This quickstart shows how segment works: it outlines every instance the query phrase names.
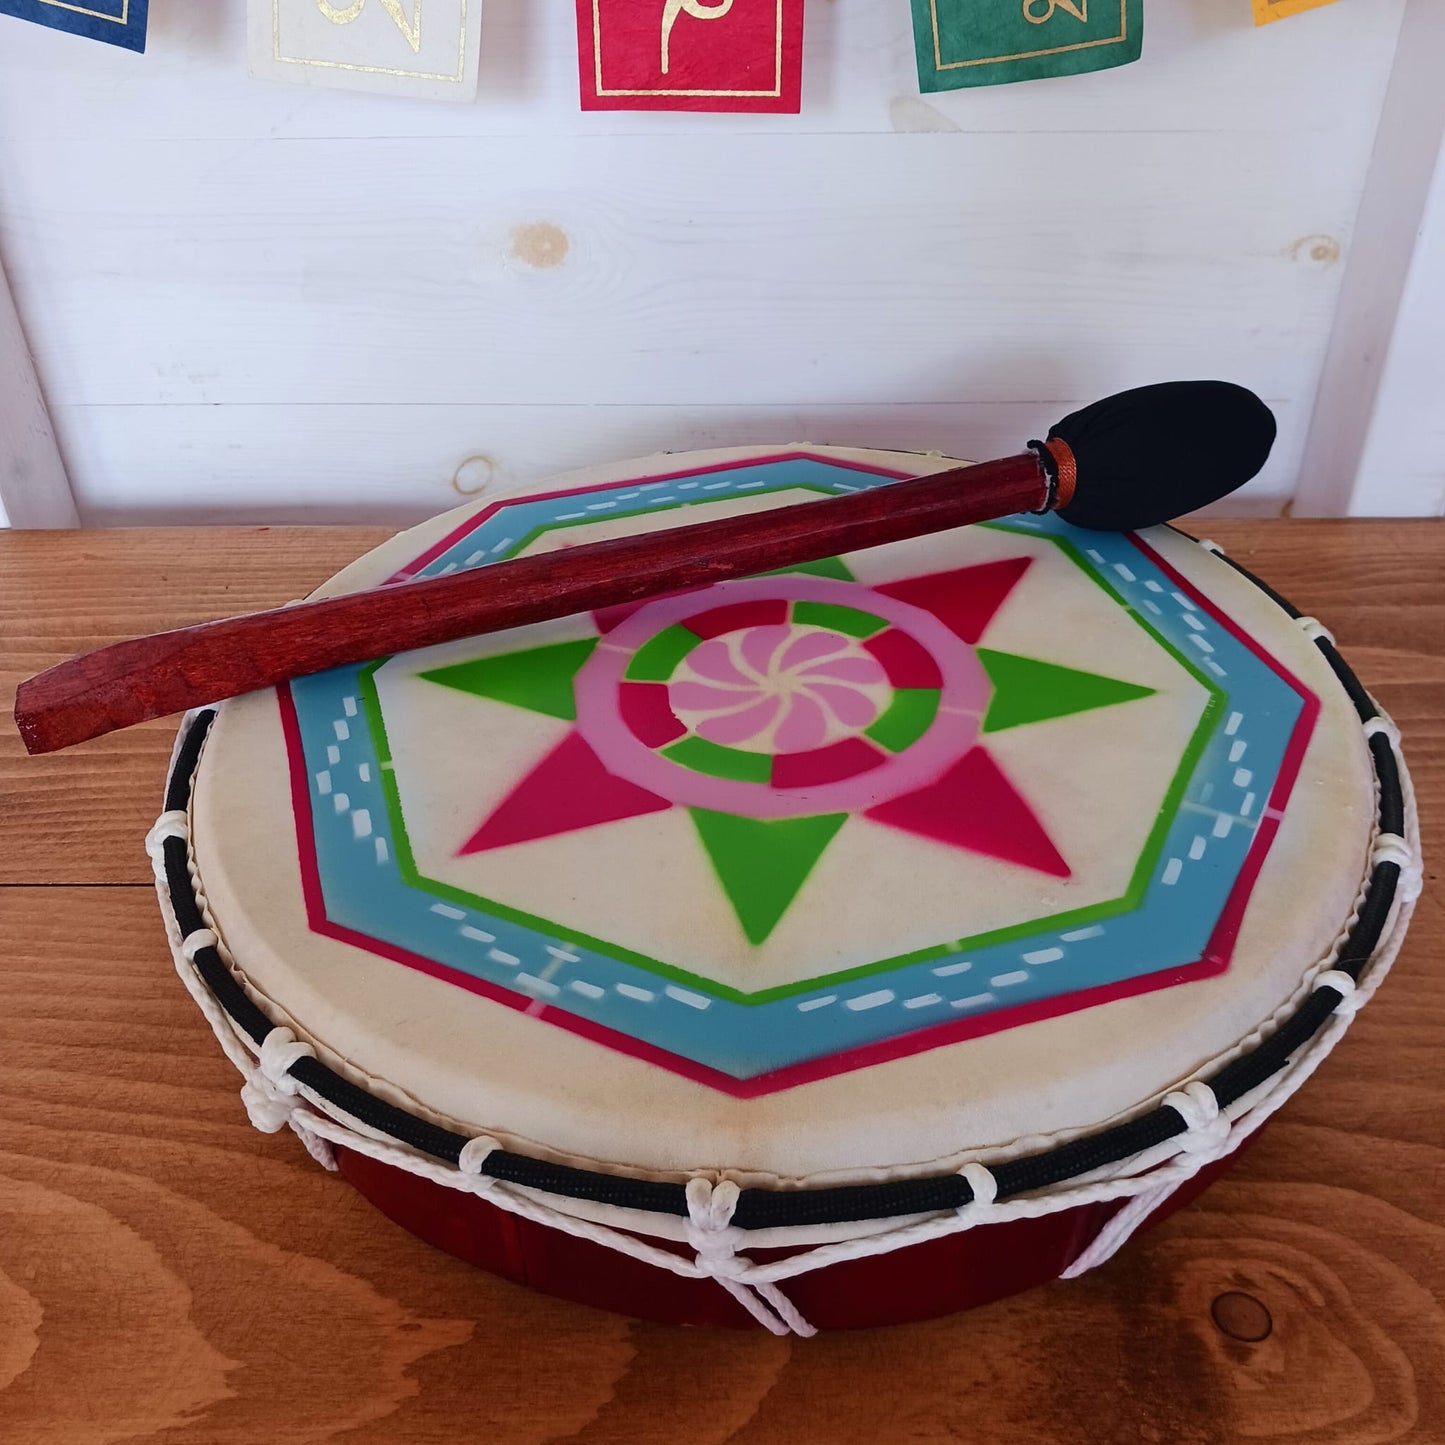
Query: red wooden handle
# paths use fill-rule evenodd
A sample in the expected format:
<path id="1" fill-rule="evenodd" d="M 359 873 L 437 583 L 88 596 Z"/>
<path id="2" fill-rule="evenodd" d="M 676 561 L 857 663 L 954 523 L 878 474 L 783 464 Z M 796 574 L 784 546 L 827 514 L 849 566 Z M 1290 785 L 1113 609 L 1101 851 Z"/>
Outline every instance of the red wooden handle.
<path id="1" fill-rule="evenodd" d="M 739 578 L 1047 505 L 1048 483 L 1036 454 L 1029 453 L 833 498 L 653 533 L 626 536 L 459 573 L 228 619 L 110 645 L 67 661 L 20 684 L 15 721 L 30 754 L 52 751 L 137 723 L 331 668 L 439 643 Z"/>

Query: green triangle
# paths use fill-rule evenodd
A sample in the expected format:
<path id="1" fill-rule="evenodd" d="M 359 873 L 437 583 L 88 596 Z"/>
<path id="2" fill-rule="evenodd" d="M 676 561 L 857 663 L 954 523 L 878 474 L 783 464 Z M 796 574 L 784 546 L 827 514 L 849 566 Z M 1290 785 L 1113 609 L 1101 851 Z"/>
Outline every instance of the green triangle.
<path id="1" fill-rule="evenodd" d="M 1153 694 L 1154 689 L 1026 657 L 978 648 L 977 654 L 995 688 L 983 725 L 983 732 L 993 732 L 1025 724 L 1065 716 L 1141 698 Z"/>
<path id="2" fill-rule="evenodd" d="M 421 678 L 465 692 L 503 702 L 562 719 L 573 720 L 577 717 L 572 678 L 594 650 L 599 639 L 589 638 L 488 657 L 420 673 Z"/>
<path id="3" fill-rule="evenodd" d="M 689 810 L 724 890 L 751 944 L 762 944 L 786 912 L 815 865 L 849 814 L 839 814 L 766 821 L 699 809 Z"/>
<path id="4" fill-rule="evenodd" d="M 760 574 L 764 576 L 786 575 L 796 573 L 805 573 L 847 581 L 855 580 L 853 575 L 840 558 L 830 557 Z"/>

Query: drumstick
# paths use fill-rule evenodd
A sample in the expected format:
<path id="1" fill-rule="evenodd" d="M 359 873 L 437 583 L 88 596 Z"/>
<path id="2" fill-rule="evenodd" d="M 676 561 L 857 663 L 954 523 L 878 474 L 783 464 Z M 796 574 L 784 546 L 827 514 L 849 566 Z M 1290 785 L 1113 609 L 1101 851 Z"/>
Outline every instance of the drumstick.
<path id="1" fill-rule="evenodd" d="M 1223 382 L 1180 382 L 1130 390 L 1073 413 L 1051 429 L 1048 440 L 1019 455 L 817 501 L 651 533 L 621 537 L 461 572 L 199 625 L 114 644 L 69 660 L 20 684 L 14 714 L 29 753 L 53 751 L 140 722 L 346 664 L 769 571 L 1024 511 L 1056 510 L 1074 525 L 1129 531 L 1185 513 L 1227 494 L 1254 476 L 1268 456 L 1276 432 L 1273 414 L 1253 393 Z"/>

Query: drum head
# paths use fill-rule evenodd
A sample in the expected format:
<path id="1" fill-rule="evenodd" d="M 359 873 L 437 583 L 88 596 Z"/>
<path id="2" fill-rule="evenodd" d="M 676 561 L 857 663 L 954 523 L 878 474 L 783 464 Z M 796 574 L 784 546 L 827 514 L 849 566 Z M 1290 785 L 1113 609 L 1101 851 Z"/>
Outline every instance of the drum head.
<path id="1" fill-rule="evenodd" d="M 485 1134 L 534 1157 L 647 1179 L 724 1169 L 743 1182 L 831 1184 L 901 1178 L 1018 1154 L 1134 1115 L 1234 1052 L 1297 1003 L 1332 957 L 1369 875 L 1376 789 L 1358 716 L 1316 645 L 1274 602 L 1222 561 L 1168 528 L 1139 535 L 1082 533 L 1051 517 L 1020 516 L 674 596 L 341 668 L 225 704 L 203 749 L 191 806 L 191 862 L 227 964 L 271 1021 L 288 1025 L 358 1089 L 466 1136 Z M 748 449 L 624 464 L 463 508 L 379 547 L 320 590 L 326 595 L 871 487 L 954 464 L 939 458 L 809 448 L 780 454 Z"/>

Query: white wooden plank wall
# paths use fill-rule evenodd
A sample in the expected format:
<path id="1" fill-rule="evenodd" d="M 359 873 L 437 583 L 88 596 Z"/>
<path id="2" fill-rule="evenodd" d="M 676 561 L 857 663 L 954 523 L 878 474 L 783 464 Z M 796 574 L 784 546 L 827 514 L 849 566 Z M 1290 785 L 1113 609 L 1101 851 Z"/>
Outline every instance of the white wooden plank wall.
<path id="1" fill-rule="evenodd" d="M 806 439 L 989 455 L 1012 450 L 1074 404 L 1125 386 L 1178 376 L 1221 375 L 1255 387 L 1277 407 L 1283 431 L 1274 461 L 1239 505 L 1274 512 L 1292 494 L 1404 0 L 1350 0 L 1255 31 L 1244 0 L 1153 0 L 1141 64 L 1096 76 L 919 98 L 906 0 L 813 0 L 809 7 L 803 114 L 793 118 L 578 113 L 573 8 L 567 0 L 487 0 L 480 102 L 457 108 L 258 84 L 244 74 L 241 0 L 152 0 L 151 53 L 141 58 L 0 18 L 0 244 L 85 523 L 411 519 L 454 502 L 457 492 L 657 448 Z"/>

